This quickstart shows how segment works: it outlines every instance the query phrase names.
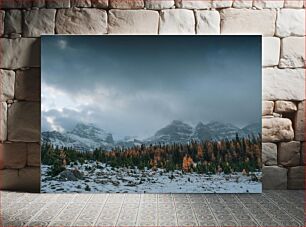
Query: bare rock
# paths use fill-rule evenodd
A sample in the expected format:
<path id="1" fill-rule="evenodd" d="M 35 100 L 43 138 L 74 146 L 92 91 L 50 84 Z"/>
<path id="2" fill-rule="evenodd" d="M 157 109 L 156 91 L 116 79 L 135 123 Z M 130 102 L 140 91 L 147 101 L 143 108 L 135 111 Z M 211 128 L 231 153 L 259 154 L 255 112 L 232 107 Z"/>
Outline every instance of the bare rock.
<path id="1" fill-rule="evenodd" d="M 12 39 L 0 38 L 0 46 L 5 50 L 2 55 L 2 58 L 0 62 L 0 67 L 5 68 L 16 69 L 28 67 L 40 67 L 40 40 L 35 38 L 22 38 Z"/>
<path id="2" fill-rule="evenodd" d="M 0 142 L 0 169 L 8 168 L 13 169 L 20 169 L 25 167 L 26 166 L 27 154 L 27 147 L 25 143 L 5 143 L 1 144 Z"/>
<path id="3" fill-rule="evenodd" d="M 56 33 L 59 34 L 105 34 L 107 31 L 107 14 L 104 10 L 98 9 L 84 8 L 80 9 L 76 8 L 69 9 L 59 9 L 56 18 Z"/>
<path id="4" fill-rule="evenodd" d="M 293 141 L 285 143 L 285 142 L 280 143 L 278 153 L 278 158 L 279 164 L 286 167 L 293 166 L 298 166 L 300 163 L 300 142 L 296 141 Z"/>
<path id="5" fill-rule="evenodd" d="M 305 189 L 304 181 L 305 173 L 304 166 L 299 166 L 297 167 L 293 167 L 289 168 L 288 175 L 288 189 L 298 190 L 302 190 Z"/>
<path id="6" fill-rule="evenodd" d="M 265 115 L 271 115 L 273 114 L 274 106 L 274 102 L 272 101 L 263 101 L 262 104 L 262 113 L 263 117 Z"/>
<path id="7" fill-rule="evenodd" d="M 305 34 L 305 10 L 303 9 L 281 9 L 278 13 L 277 17 L 276 26 L 276 35 L 280 37 L 297 36 L 304 36 Z"/>
<path id="8" fill-rule="evenodd" d="M 12 104 L 12 106 L 8 110 L 8 140 L 18 142 L 40 142 L 40 102 L 17 102 Z"/>
<path id="9" fill-rule="evenodd" d="M 194 12 L 196 13 L 195 14 L 197 23 L 196 24 L 196 30 L 197 34 L 220 34 L 220 15 L 218 11 L 198 10 Z"/>
<path id="10" fill-rule="evenodd" d="M 275 31 L 276 11 L 269 9 L 258 10 L 248 9 L 240 9 L 231 8 L 227 9 L 224 9 L 220 11 L 221 19 L 221 34 L 254 34 L 266 36 L 273 36 Z"/>
<path id="11" fill-rule="evenodd" d="M 195 34 L 195 21 L 194 14 L 192 10 L 183 9 L 179 9 L 171 10 L 166 9 L 161 11 L 160 25 L 159 30 L 159 34 Z"/>
<path id="12" fill-rule="evenodd" d="M 41 81 L 40 68 L 30 68 L 32 69 L 24 70 L 17 70 L 16 73 L 15 93 L 15 97 L 17 100 L 38 101 L 41 99 Z"/>
<path id="13" fill-rule="evenodd" d="M 263 71 L 263 100 L 289 100 L 296 101 L 305 99 L 305 75 L 303 69 L 286 69 L 268 68 L 264 68 Z"/>
<path id="14" fill-rule="evenodd" d="M 158 11 L 144 10 L 109 10 L 109 33 L 112 34 L 158 34 L 159 15 Z"/>
<path id="15" fill-rule="evenodd" d="M 290 119 L 282 118 L 263 118 L 262 121 L 262 128 L 263 126 L 262 133 L 262 138 L 263 142 L 271 142 L 288 141 L 293 140 L 294 136 L 294 132 L 292 126 L 291 120 Z"/>
<path id="16" fill-rule="evenodd" d="M 305 67 L 305 37 L 288 37 L 282 39 L 281 57 L 279 66 L 282 68 L 292 68 Z"/>
<path id="17" fill-rule="evenodd" d="M 4 32 L 5 34 L 18 33 L 22 33 L 22 12 L 21 10 L 13 9 L 12 10 L 8 10 L 6 13 L 4 23 Z"/>
<path id="18" fill-rule="evenodd" d="M 59 179 L 61 180 L 68 181 L 77 181 L 78 179 L 73 173 L 71 170 L 66 170 L 62 171 L 59 175 Z"/>
<path id="19" fill-rule="evenodd" d="M 274 189 L 272 190 L 281 189 L 287 189 L 287 169 L 285 168 L 280 167 L 276 166 L 264 166 L 262 172 L 263 172 L 262 181 L 263 189 Z"/>
<path id="20" fill-rule="evenodd" d="M 4 101 L 11 100 L 14 98 L 14 94 L 15 76 L 15 72 L 11 70 L 4 70 L 0 69 L 0 101 Z"/>
<path id="21" fill-rule="evenodd" d="M 26 37 L 39 37 L 43 34 L 54 34 L 55 22 L 55 18 L 56 10 L 54 9 L 35 9 L 33 10 L 25 11 L 24 15 L 23 36 Z"/>
<path id="22" fill-rule="evenodd" d="M 262 163 L 267 166 L 272 166 L 277 165 L 277 145 L 273 143 L 262 143 Z"/>

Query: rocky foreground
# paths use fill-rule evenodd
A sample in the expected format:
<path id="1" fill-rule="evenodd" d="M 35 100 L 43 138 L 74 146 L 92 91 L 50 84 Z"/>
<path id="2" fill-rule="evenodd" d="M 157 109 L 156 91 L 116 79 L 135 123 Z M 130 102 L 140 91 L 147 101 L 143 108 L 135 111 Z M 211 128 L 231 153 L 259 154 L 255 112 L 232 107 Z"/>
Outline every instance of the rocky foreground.
<path id="1" fill-rule="evenodd" d="M 47 175 L 50 166 L 42 165 L 42 183 L 41 192 L 86 192 L 123 193 L 248 193 L 260 193 L 262 189 L 261 184 L 261 173 L 254 173 L 247 176 L 241 173 L 237 173 L 226 175 L 222 173 L 220 174 L 211 175 L 192 173 L 182 173 L 181 171 L 167 172 L 163 169 L 151 170 L 145 170 L 122 168 L 113 168 L 104 164 L 95 162 L 89 162 L 82 165 L 71 165 L 64 171 L 54 178 Z"/>

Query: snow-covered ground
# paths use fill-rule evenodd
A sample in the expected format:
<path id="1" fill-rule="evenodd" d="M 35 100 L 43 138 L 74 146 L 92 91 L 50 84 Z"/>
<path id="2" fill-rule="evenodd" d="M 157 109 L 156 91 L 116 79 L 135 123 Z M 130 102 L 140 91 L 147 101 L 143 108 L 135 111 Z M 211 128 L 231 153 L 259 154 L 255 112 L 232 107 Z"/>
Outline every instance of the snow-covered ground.
<path id="1" fill-rule="evenodd" d="M 187 173 L 183 174 L 181 171 L 167 172 L 163 169 L 151 170 L 144 170 L 121 168 L 113 168 L 101 163 L 90 162 L 81 165 L 70 166 L 66 168 L 72 170 L 76 168 L 84 174 L 84 178 L 74 181 L 61 180 L 57 177 L 52 178 L 46 174 L 50 166 L 42 165 L 42 183 L 41 192 L 79 192 L 124 193 L 248 193 L 261 193 L 262 189 L 262 185 L 260 181 L 252 181 L 250 176 L 245 176 L 240 173 L 227 175 L 221 174 L 209 175 L 193 173 Z M 259 178 L 261 178 L 261 173 L 254 173 Z M 90 192 L 85 190 L 85 187 L 90 188 Z"/>

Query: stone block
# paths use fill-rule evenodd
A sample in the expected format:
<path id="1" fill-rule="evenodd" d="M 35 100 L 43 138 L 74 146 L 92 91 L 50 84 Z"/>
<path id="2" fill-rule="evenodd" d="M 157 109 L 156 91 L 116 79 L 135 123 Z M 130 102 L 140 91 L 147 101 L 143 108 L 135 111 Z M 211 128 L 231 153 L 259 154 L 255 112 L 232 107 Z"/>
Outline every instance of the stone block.
<path id="1" fill-rule="evenodd" d="M 287 8 L 303 8 L 303 1 L 305 0 L 284 0 L 284 7 Z"/>
<path id="2" fill-rule="evenodd" d="M 305 54 L 305 38 L 303 37 L 288 37 L 282 39 L 282 46 L 281 57 L 279 67 L 284 68 L 292 68 L 305 67 L 305 59 L 306 61 Z"/>
<path id="3" fill-rule="evenodd" d="M 297 101 L 305 99 L 305 74 L 303 69 L 286 69 L 268 68 L 264 68 L 263 71 L 262 83 L 263 89 L 263 100 L 288 100 Z"/>
<path id="4" fill-rule="evenodd" d="M 70 0 L 45 0 L 46 2 L 47 9 L 48 8 L 52 8 L 56 9 L 65 8 L 70 8 Z"/>
<path id="5" fill-rule="evenodd" d="M 236 8 L 252 8 L 253 4 L 252 0 L 234 0 L 233 3 L 233 7 Z"/>
<path id="6" fill-rule="evenodd" d="M 40 68 L 30 68 L 32 69 L 24 70 L 20 70 L 16 71 L 15 95 L 16 100 L 38 101 L 41 99 L 41 81 Z"/>
<path id="7" fill-rule="evenodd" d="M 159 15 L 158 11 L 146 10 L 109 10 L 109 21 L 108 25 L 110 34 L 158 34 Z"/>
<path id="8" fill-rule="evenodd" d="M 257 9 L 272 8 L 283 8 L 284 4 L 284 0 L 271 0 L 273 1 L 269 0 L 254 0 L 253 2 L 253 6 L 257 8 Z"/>
<path id="9" fill-rule="evenodd" d="M 273 143 L 262 143 L 262 163 L 266 166 L 273 166 L 277 165 L 277 145 Z"/>
<path id="10" fill-rule="evenodd" d="M 26 37 L 38 37 L 43 34 L 54 34 L 55 22 L 55 18 L 56 10 L 54 9 L 36 9 L 32 10 L 26 11 L 24 13 L 23 36 Z"/>
<path id="11" fill-rule="evenodd" d="M 273 114 L 274 106 L 274 102 L 272 101 L 263 101 L 262 104 L 262 114 L 263 116 L 267 115 L 271 115 Z"/>
<path id="12" fill-rule="evenodd" d="M 41 155 L 40 144 L 38 143 L 28 143 L 27 146 L 28 153 L 27 158 L 27 166 L 40 167 L 41 161 Z"/>
<path id="13" fill-rule="evenodd" d="M 0 69 L 0 101 L 5 101 L 14 99 L 14 96 L 15 72 L 11 70 L 4 70 Z"/>
<path id="14" fill-rule="evenodd" d="M 92 6 L 95 8 L 108 8 L 108 0 L 91 0 Z"/>
<path id="15" fill-rule="evenodd" d="M 220 34 L 220 15 L 218 11 L 201 10 L 197 10 L 196 12 L 195 10 L 196 22 L 196 30 L 197 34 L 214 35 Z"/>
<path id="16" fill-rule="evenodd" d="M 295 103 L 290 101 L 284 101 L 280 100 L 275 102 L 275 112 L 280 113 L 291 113 L 297 111 L 297 107 Z"/>
<path id="17" fill-rule="evenodd" d="M 221 34 L 253 34 L 267 36 L 273 36 L 275 31 L 276 11 L 272 9 L 255 10 L 251 9 L 239 9 L 232 8 L 228 9 L 224 9 L 220 11 L 221 19 Z"/>
<path id="18" fill-rule="evenodd" d="M 276 118 L 263 118 L 262 121 L 262 128 L 263 126 L 262 133 L 262 141 L 265 142 L 272 142 L 289 141 L 293 140 L 294 136 L 294 132 L 292 127 L 292 123 L 290 119 L 282 118 L 278 118 L 274 117 Z"/>
<path id="19" fill-rule="evenodd" d="M 24 143 L 5 143 L 1 144 L 0 142 L 0 169 L 8 168 L 13 169 L 20 169 L 25 167 L 26 166 L 27 156 L 27 145 Z"/>
<path id="20" fill-rule="evenodd" d="M 32 6 L 32 1 L 28 0 L 1 0 L 0 7 L 0 8 L 5 9 L 16 9 L 27 8 L 31 8 Z"/>
<path id="21" fill-rule="evenodd" d="M 263 37 L 262 40 L 262 45 L 263 45 L 262 49 L 263 63 L 262 61 L 263 66 L 275 66 L 279 64 L 280 52 L 281 47 L 280 43 L 281 43 L 279 38 L 275 37 Z"/>
<path id="22" fill-rule="evenodd" d="M 20 38 L 12 39 L 0 38 L 0 46 L 5 50 L 3 53 L 2 58 L 0 62 L 0 68 L 5 68 L 16 69 L 28 67 L 40 67 L 40 40 L 36 38 Z"/>
<path id="23" fill-rule="evenodd" d="M 288 189 L 295 190 L 301 190 L 305 189 L 304 178 L 305 180 L 305 173 L 304 166 L 300 166 L 296 167 L 293 167 L 289 168 L 288 175 Z"/>
<path id="24" fill-rule="evenodd" d="M 45 0 L 33 0 L 32 5 L 32 7 L 38 8 L 42 8 L 46 7 L 46 3 Z"/>
<path id="25" fill-rule="evenodd" d="M 232 6 L 233 2 L 233 0 L 212 0 L 212 8 L 228 8 Z"/>
<path id="26" fill-rule="evenodd" d="M 22 33 L 22 12 L 21 10 L 13 9 L 12 10 L 8 10 L 6 13 L 4 23 L 4 32 L 5 34 L 18 33 Z"/>
<path id="27" fill-rule="evenodd" d="M 4 27 L 5 15 L 5 11 L 1 10 L 0 11 L 0 35 L 1 37 L 4 33 Z"/>
<path id="28" fill-rule="evenodd" d="M 305 34 L 305 10 L 303 9 L 280 9 L 282 10 L 278 11 L 276 23 L 276 33 L 275 31 L 276 36 L 282 37 L 295 36 L 304 36 Z"/>
<path id="29" fill-rule="evenodd" d="M 192 10 L 184 9 L 165 9 L 167 10 L 162 10 L 160 14 L 161 15 L 160 20 L 159 34 L 195 34 L 195 21 L 194 14 Z"/>
<path id="30" fill-rule="evenodd" d="M 40 192 L 40 168 L 34 167 L 29 167 L 18 170 L 10 169 L 8 169 L 0 170 L 0 177 L 1 181 L 0 188 L 2 190 L 10 190 L 26 192 Z"/>
<path id="31" fill-rule="evenodd" d="M 278 155 L 278 161 L 279 165 L 281 165 L 285 167 L 296 166 L 298 166 L 300 163 L 300 142 L 296 141 L 292 141 L 290 142 L 282 142 L 279 144 Z"/>
<path id="32" fill-rule="evenodd" d="M 40 102 L 14 102 L 8 110 L 8 140 L 16 142 L 40 142 Z"/>
<path id="33" fill-rule="evenodd" d="M 175 0 L 175 4 L 177 8 L 194 9 L 208 9 L 212 7 L 212 1 L 210 0 L 179 0 Z"/>
<path id="34" fill-rule="evenodd" d="M 306 149 L 306 142 L 302 142 L 301 151 L 301 160 L 300 161 L 301 165 L 305 166 L 306 164 L 306 155 L 305 157 L 306 153 L 305 155 Z"/>
<path id="35" fill-rule="evenodd" d="M 91 0 L 70 0 L 71 7 L 78 7 L 82 8 L 82 7 L 86 8 L 87 7 L 91 7 L 92 3 L 91 5 Z"/>
<path id="36" fill-rule="evenodd" d="M 121 9 L 139 9 L 144 8 L 144 0 L 113 0 L 109 0 L 109 4 L 110 8 Z"/>
<path id="37" fill-rule="evenodd" d="M 145 0 L 145 7 L 146 9 L 159 10 L 173 8 L 175 7 L 175 3 L 174 0 L 166 0 L 168 1 L 160 0 Z"/>
<path id="38" fill-rule="evenodd" d="M 58 10 L 56 18 L 56 33 L 59 34 L 103 34 L 107 33 L 107 12 L 101 9 L 81 8 L 82 9 L 74 8 L 68 9 L 62 9 Z"/>
<path id="39" fill-rule="evenodd" d="M 0 142 L 4 142 L 3 141 L 7 140 L 7 103 L 5 102 L 1 102 L 0 105 Z"/>
<path id="40" fill-rule="evenodd" d="M 263 182 L 262 180 L 263 189 L 274 190 L 280 189 L 284 190 L 287 189 L 287 170 L 288 169 L 277 166 L 264 166 L 262 170 L 262 174 L 263 174 L 262 178 Z"/>
<path id="41" fill-rule="evenodd" d="M 295 140 L 300 141 L 305 141 L 305 101 L 298 103 L 298 110 L 295 116 L 294 122 L 295 136 Z"/>

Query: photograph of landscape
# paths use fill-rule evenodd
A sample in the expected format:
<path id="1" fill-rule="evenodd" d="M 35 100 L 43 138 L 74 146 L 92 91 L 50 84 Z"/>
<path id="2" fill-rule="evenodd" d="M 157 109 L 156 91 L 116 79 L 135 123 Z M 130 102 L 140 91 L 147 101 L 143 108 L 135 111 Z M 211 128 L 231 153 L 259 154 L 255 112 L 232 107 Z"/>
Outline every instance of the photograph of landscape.
<path id="1" fill-rule="evenodd" d="M 126 193 L 261 193 L 262 189 L 261 176 L 261 36 L 251 35 L 245 36 L 80 36 L 44 35 L 41 39 L 42 88 L 41 145 L 41 192 L 49 193 L 76 192 Z"/>

